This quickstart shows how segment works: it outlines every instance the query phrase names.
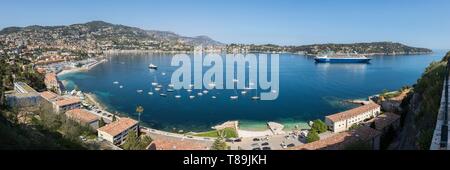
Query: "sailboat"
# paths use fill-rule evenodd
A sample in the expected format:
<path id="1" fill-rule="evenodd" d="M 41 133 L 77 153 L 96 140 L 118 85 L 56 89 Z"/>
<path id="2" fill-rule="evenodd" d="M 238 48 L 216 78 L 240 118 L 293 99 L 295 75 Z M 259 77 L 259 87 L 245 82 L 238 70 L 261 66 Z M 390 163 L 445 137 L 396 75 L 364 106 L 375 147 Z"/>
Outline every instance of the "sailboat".
<path id="1" fill-rule="evenodd" d="M 259 100 L 260 98 L 258 95 L 258 87 L 255 87 L 255 96 L 252 97 L 252 100 Z M 254 85 L 254 83 L 249 83 L 249 85 Z"/>

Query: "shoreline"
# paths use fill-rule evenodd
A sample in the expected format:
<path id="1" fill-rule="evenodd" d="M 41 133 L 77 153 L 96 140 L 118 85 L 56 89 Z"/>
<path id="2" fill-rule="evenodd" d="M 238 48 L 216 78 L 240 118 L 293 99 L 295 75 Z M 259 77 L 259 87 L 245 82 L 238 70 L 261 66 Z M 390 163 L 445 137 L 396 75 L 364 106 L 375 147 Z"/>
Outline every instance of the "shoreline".
<path id="1" fill-rule="evenodd" d="M 106 59 L 102 59 L 100 60 L 95 62 L 87 65 L 88 66 L 83 66 L 79 68 L 75 68 L 67 69 L 63 70 L 58 73 L 57 72 L 57 76 L 61 76 L 72 73 L 83 72 L 89 71 L 91 69 L 97 66 L 102 63 L 103 63 L 107 61 Z"/>

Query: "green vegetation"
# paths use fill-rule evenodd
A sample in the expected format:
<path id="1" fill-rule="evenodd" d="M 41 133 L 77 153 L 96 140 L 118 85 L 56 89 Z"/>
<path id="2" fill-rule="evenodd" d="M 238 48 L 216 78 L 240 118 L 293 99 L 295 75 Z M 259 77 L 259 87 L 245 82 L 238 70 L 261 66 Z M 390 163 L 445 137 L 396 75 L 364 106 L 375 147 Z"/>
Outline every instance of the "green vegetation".
<path id="1" fill-rule="evenodd" d="M 126 140 L 124 144 L 122 145 L 123 149 L 128 150 L 145 150 L 148 145 L 152 142 L 152 140 L 149 136 L 145 135 L 141 135 L 144 137 L 138 137 L 136 132 L 129 132 Z"/>
<path id="2" fill-rule="evenodd" d="M 222 137 L 219 137 L 218 139 L 217 137 L 213 144 L 211 148 L 211 150 L 228 150 L 228 147 L 226 143 Z"/>
<path id="3" fill-rule="evenodd" d="M 319 119 L 317 119 L 313 121 L 313 124 L 311 128 L 311 131 L 315 131 L 320 134 L 326 132 L 328 128 L 326 124 L 321 120 Z"/>
<path id="4" fill-rule="evenodd" d="M 403 110 L 401 118 L 401 123 L 402 127 L 412 129 L 407 135 L 409 136 L 414 135 L 413 137 L 415 142 L 414 146 L 418 146 L 418 149 L 429 149 L 431 142 L 439 109 L 440 105 L 441 96 L 447 63 L 450 58 L 450 52 L 439 62 L 434 62 L 430 64 L 417 82 L 413 87 L 413 90 L 401 104 Z M 412 120 L 407 119 L 406 116 L 412 116 Z"/>
<path id="5" fill-rule="evenodd" d="M 318 131 L 313 130 L 309 132 L 307 136 L 307 143 L 309 143 L 320 140 L 320 138 L 317 132 Z"/>
<path id="6" fill-rule="evenodd" d="M 198 133 L 193 136 L 204 137 L 215 137 L 232 138 L 237 138 L 238 136 L 237 131 L 233 128 L 225 128 L 222 130 L 215 130 L 199 133 Z"/>
<path id="7" fill-rule="evenodd" d="M 87 146 L 83 145 L 79 137 L 82 135 L 86 136 L 95 135 L 91 129 L 87 127 L 81 126 L 74 122 L 66 119 L 62 116 L 40 110 L 37 115 L 30 114 L 30 115 L 24 114 L 16 109 L 9 109 L 4 107 L 1 109 L 0 122 L 0 136 L 3 138 L 0 141 L 0 149 L 86 149 Z"/>

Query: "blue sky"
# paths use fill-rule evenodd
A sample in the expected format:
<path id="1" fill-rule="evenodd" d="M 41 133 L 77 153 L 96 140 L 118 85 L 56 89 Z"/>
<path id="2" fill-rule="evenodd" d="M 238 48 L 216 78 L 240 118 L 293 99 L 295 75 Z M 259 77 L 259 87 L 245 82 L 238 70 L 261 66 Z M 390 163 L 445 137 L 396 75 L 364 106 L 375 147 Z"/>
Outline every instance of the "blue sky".
<path id="1" fill-rule="evenodd" d="M 181 35 L 189 36 L 206 35 L 225 43 L 253 43 L 258 44 L 271 43 L 283 45 L 299 45 L 317 43 L 348 43 L 357 42 L 388 41 L 401 42 L 409 45 L 440 49 L 450 49 L 450 0 L 318 0 L 145 0 L 126 1 L 110 0 L 11 0 L 2 2 L 2 7 L 0 11 L 0 28 L 11 26 L 44 25 L 63 25 L 87 22 L 93 20 L 101 20 L 113 23 L 139 27 L 145 29 L 173 31 Z"/>

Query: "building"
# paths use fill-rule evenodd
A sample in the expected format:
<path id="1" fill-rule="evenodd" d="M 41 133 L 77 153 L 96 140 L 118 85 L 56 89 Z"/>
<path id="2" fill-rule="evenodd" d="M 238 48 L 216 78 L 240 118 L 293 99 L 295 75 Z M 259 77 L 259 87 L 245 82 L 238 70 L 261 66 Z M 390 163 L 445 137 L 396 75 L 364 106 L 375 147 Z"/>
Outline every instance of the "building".
<path id="1" fill-rule="evenodd" d="M 70 110 L 65 113 L 67 117 L 68 118 L 77 122 L 83 125 L 88 126 L 89 126 L 95 129 L 99 128 L 99 118 L 94 114 L 84 109 L 72 109 L 74 110 Z"/>
<path id="2" fill-rule="evenodd" d="M 6 100 L 9 106 L 12 107 L 21 107 L 19 108 L 28 107 L 32 107 L 39 106 L 41 101 L 41 98 L 39 93 L 35 90 L 23 82 L 15 82 L 14 85 L 14 91 L 9 92 L 5 94 Z"/>
<path id="3" fill-rule="evenodd" d="M 77 109 L 81 108 L 81 100 L 77 98 L 71 97 L 67 97 L 69 98 L 65 98 L 59 99 L 53 102 L 53 106 L 54 112 L 59 114 L 60 113 L 64 113 L 69 110 Z"/>
<path id="4" fill-rule="evenodd" d="M 175 138 L 171 138 L 167 137 L 169 138 L 160 138 L 154 139 L 151 143 L 147 148 L 149 150 L 210 150 L 210 145 L 204 142 L 197 141 L 186 139 Z"/>
<path id="5" fill-rule="evenodd" d="M 336 133 L 324 139 L 290 148 L 290 150 L 342 150 L 351 149 L 354 147 L 356 147 L 352 149 L 364 150 L 362 149 L 369 150 L 380 150 L 380 140 L 381 132 L 366 126 L 360 126 L 358 128 L 340 133 Z"/>
<path id="6" fill-rule="evenodd" d="M 60 96 L 50 91 L 43 91 L 45 92 L 41 92 L 40 94 L 43 99 L 48 102 L 51 103 L 56 100 L 58 100 L 56 99 Z"/>
<path id="7" fill-rule="evenodd" d="M 62 84 L 59 80 L 56 74 L 54 73 L 47 73 L 45 76 L 44 82 L 48 90 L 58 92 L 56 93 L 61 94 L 64 89 Z"/>
<path id="8" fill-rule="evenodd" d="M 325 117 L 325 122 L 330 130 L 331 130 L 336 133 L 342 132 L 347 130 L 354 125 L 360 124 L 361 123 L 368 119 L 374 118 L 375 117 L 379 115 L 381 111 L 381 107 L 377 104 L 373 102 L 369 102 L 368 104 L 352 109 L 346 111 L 331 115 Z"/>
<path id="9" fill-rule="evenodd" d="M 396 113 L 384 112 L 385 113 L 381 114 L 372 120 L 367 122 L 367 126 L 372 126 L 372 128 L 373 128 L 384 133 L 386 133 L 391 127 L 395 130 L 399 128 L 400 126 L 400 115 L 394 114 Z"/>
<path id="10" fill-rule="evenodd" d="M 97 128 L 98 133 L 98 137 L 105 140 L 110 142 L 116 145 L 120 145 L 121 144 L 125 141 L 128 134 L 131 130 L 133 133 L 137 133 L 138 126 L 138 122 L 132 119 L 128 118 L 121 118 L 116 121 L 110 123 L 98 129 Z"/>

